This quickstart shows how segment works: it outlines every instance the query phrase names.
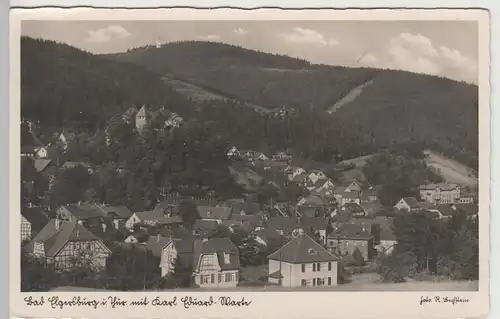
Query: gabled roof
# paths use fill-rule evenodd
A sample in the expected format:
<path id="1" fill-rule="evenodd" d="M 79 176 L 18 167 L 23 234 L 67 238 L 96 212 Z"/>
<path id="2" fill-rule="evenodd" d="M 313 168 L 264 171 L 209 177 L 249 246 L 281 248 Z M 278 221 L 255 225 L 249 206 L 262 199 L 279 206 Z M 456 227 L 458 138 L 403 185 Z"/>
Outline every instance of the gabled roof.
<path id="1" fill-rule="evenodd" d="M 296 219 L 291 217 L 278 216 L 276 217 L 272 217 L 268 219 L 267 224 L 267 228 L 268 228 L 275 231 L 282 231 L 285 233 L 291 232 L 299 226 L 297 221 Z"/>
<path id="2" fill-rule="evenodd" d="M 303 173 L 298 175 L 297 175 L 292 178 L 293 183 L 294 182 L 301 183 L 305 181 L 307 179 L 308 175 L 309 174 Z"/>
<path id="3" fill-rule="evenodd" d="M 29 252 L 33 252 L 35 242 L 39 242 L 44 243 L 45 255 L 48 257 L 55 257 L 68 241 L 101 241 L 100 239 L 82 226 L 76 222 L 67 222 L 59 221 L 59 228 L 56 227 L 56 220 L 52 219 L 35 237 L 26 247 Z"/>
<path id="4" fill-rule="evenodd" d="M 232 213 L 232 211 L 231 207 L 219 206 L 198 206 L 198 212 L 201 218 L 204 219 L 220 219 L 225 220 L 229 219 Z"/>
<path id="5" fill-rule="evenodd" d="M 326 230 L 330 222 L 329 218 L 313 217 L 309 217 L 307 218 L 301 218 L 299 223 L 301 228 L 305 230 L 311 228 L 314 230 Z"/>
<path id="6" fill-rule="evenodd" d="M 374 237 L 373 236 L 370 231 L 370 230 L 363 226 L 355 223 L 346 223 L 339 226 L 335 229 L 332 232 L 329 236 L 331 238 L 347 239 L 358 240 L 368 240 Z"/>
<path id="7" fill-rule="evenodd" d="M 196 219 L 193 225 L 193 229 L 200 230 L 214 230 L 216 229 L 218 225 L 217 221 L 213 220 L 212 221 L 208 220 L 206 220 Z"/>
<path id="8" fill-rule="evenodd" d="M 120 217 L 126 219 L 130 218 L 133 214 L 126 206 L 115 206 L 101 205 L 97 205 L 96 208 L 104 213 L 105 216 L 108 217 L 112 214 L 115 214 Z"/>
<path id="9" fill-rule="evenodd" d="M 141 116 L 145 117 L 149 115 L 149 111 L 147 110 L 146 105 L 143 105 L 139 111 L 138 111 L 136 115 L 137 117 Z"/>
<path id="10" fill-rule="evenodd" d="M 405 198 L 401 198 L 410 206 L 411 209 L 419 209 L 420 207 L 419 203 L 416 198 L 412 197 L 403 197 Z"/>
<path id="11" fill-rule="evenodd" d="M 442 191 L 450 191 L 455 189 L 459 186 L 457 184 L 439 183 L 438 184 L 434 184 L 420 185 L 419 188 L 421 190 L 435 190 L 439 188 Z"/>
<path id="12" fill-rule="evenodd" d="M 275 252 L 267 257 L 268 259 L 281 261 L 284 262 L 296 264 L 305 263 L 338 261 L 338 258 L 329 252 L 319 244 L 306 234 L 300 234 L 291 240 Z"/>
<path id="13" fill-rule="evenodd" d="M 343 211 L 347 211 L 353 214 L 364 213 L 365 213 L 365 211 L 362 206 L 357 204 L 358 203 L 347 203 L 343 205 L 340 210 Z"/>
<path id="14" fill-rule="evenodd" d="M 155 211 L 142 211 L 140 212 L 135 212 L 134 214 L 138 217 L 141 222 L 150 221 L 156 221 L 160 218 L 164 217 L 163 213 Z"/>
<path id="15" fill-rule="evenodd" d="M 377 214 L 377 212 L 381 211 L 383 207 L 380 203 L 374 202 L 370 202 L 372 203 L 366 203 L 359 205 L 363 208 L 367 215 L 369 215 L 373 216 Z"/>
<path id="16" fill-rule="evenodd" d="M 256 232 L 255 231 L 255 236 L 260 238 L 266 242 L 266 243 L 270 240 L 279 240 L 283 239 L 283 236 L 281 234 L 274 230 L 267 228 L 264 229 Z"/>
<path id="17" fill-rule="evenodd" d="M 128 236 L 130 237 L 131 236 L 135 238 L 139 243 L 144 242 L 148 241 L 148 240 L 150 236 L 147 232 L 141 231 L 133 233 L 132 234 Z"/>
<path id="18" fill-rule="evenodd" d="M 152 254 L 157 257 L 161 257 L 162 252 L 165 247 L 172 242 L 172 239 L 170 238 L 158 235 L 156 236 L 150 236 L 148 239 L 146 246 L 149 251 L 151 251 Z"/>
<path id="19" fill-rule="evenodd" d="M 254 215 L 259 213 L 260 211 L 260 207 L 258 203 L 254 203 L 245 202 L 241 203 L 233 203 L 231 204 L 232 214 L 240 214 L 242 210 L 245 214 L 250 215 Z"/>
<path id="20" fill-rule="evenodd" d="M 37 231 L 43 229 L 50 219 L 48 216 L 41 208 L 37 207 L 25 207 L 21 208 L 21 210 L 22 215 L 31 225 L 32 230 L 36 230 Z"/>
<path id="21" fill-rule="evenodd" d="M 326 206 L 327 204 L 322 198 L 316 195 L 307 195 L 309 196 L 302 198 L 306 201 L 301 205 L 319 206 Z"/>
<path id="22" fill-rule="evenodd" d="M 74 204 L 70 205 L 64 205 L 60 208 L 65 208 L 66 210 L 70 212 L 71 215 L 80 220 L 83 220 L 91 218 L 101 217 L 105 217 L 104 213 L 96 208 L 89 205 L 83 205 Z"/>
<path id="23" fill-rule="evenodd" d="M 436 206 L 435 210 L 439 211 L 443 216 L 452 216 L 456 214 L 457 213 L 452 204 L 443 204 L 439 205 L 436 205 Z"/>
<path id="24" fill-rule="evenodd" d="M 44 170 L 51 162 L 51 160 L 49 159 L 35 159 L 34 162 L 34 166 L 37 172 L 40 172 Z"/>
<path id="25" fill-rule="evenodd" d="M 194 241 L 194 246 L 193 253 L 194 251 L 193 265 L 193 269 L 196 269 L 200 260 L 202 255 L 211 254 L 216 254 L 218 258 L 220 266 L 222 270 L 227 270 L 240 269 L 239 250 L 229 238 L 213 238 L 205 241 L 197 240 Z M 229 254 L 229 263 L 226 264 L 225 261 L 224 254 Z"/>

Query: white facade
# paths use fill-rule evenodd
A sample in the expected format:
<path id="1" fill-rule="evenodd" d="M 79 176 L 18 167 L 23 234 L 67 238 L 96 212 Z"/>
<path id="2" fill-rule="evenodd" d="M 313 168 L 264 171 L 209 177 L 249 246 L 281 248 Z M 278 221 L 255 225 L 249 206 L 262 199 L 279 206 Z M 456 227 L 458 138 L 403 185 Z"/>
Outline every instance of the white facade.
<path id="1" fill-rule="evenodd" d="M 195 280 L 195 284 L 199 285 L 202 288 L 226 288 L 237 287 L 239 280 L 239 269 L 235 270 L 222 270 L 218 259 L 216 254 L 207 254 L 201 256 L 194 278 Z"/>
<path id="2" fill-rule="evenodd" d="M 292 264 L 292 263 L 281 262 L 277 260 L 269 260 L 269 275 L 279 270 L 283 277 L 281 280 L 281 286 L 290 288 L 303 287 L 338 286 L 338 265 L 337 261 L 314 263 Z M 271 278 L 268 280 L 272 283 L 279 284 L 279 280 Z"/>
<path id="3" fill-rule="evenodd" d="M 128 230 L 132 229 L 134 225 L 141 222 L 141 221 L 138 216 L 135 213 L 126 221 L 125 226 Z"/>
<path id="4" fill-rule="evenodd" d="M 440 187 L 432 187 L 424 188 L 426 187 L 420 189 L 420 196 L 423 200 L 433 204 L 447 204 L 456 203 L 460 201 L 460 189 L 457 185 L 456 187 L 450 186 L 449 189 L 443 189 Z"/>

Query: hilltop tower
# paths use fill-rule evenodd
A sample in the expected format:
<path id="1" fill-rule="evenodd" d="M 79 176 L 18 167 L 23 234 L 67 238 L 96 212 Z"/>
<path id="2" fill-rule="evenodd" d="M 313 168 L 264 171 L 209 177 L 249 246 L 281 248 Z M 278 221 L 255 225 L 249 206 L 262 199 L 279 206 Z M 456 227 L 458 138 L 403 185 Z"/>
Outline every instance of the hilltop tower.
<path id="1" fill-rule="evenodd" d="M 135 117 L 135 121 L 136 129 L 140 132 L 142 132 L 145 127 L 149 124 L 150 116 L 148 111 L 146 107 L 146 105 L 143 105 L 139 111 L 137 113 Z"/>

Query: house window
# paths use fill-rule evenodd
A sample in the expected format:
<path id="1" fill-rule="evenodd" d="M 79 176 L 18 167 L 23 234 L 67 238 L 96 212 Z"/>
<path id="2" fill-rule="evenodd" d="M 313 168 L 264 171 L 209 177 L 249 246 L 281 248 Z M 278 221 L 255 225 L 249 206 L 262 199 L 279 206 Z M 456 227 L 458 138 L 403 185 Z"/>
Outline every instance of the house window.
<path id="1" fill-rule="evenodd" d="M 301 286 L 303 287 L 307 286 L 307 281 L 304 279 L 302 279 L 301 282 Z"/>
<path id="2" fill-rule="evenodd" d="M 317 268 L 316 266 L 318 272 L 319 271 L 321 270 L 321 263 L 317 263 Z"/>
<path id="3" fill-rule="evenodd" d="M 317 271 L 316 270 L 316 265 L 317 264 L 313 263 L 313 272 Z"/>
<path id="4" fill-rule="evenodd" d="M 328 271 L 331 271 L 332 267 L 332 265 L 330 261 L 328 264 Z"/>
<path id="5" fill-rule="evenodd" d="M 223 276 L 224 275 L 220 274 L 218 276 L 218 282 L 220 282 L 218 283 L 223 282 Z"/>
<path id="6" fill-rule="evenodd" d="M 230 262 L 230 255 L 226 253 L 224 253 L 224 260 L 225 264 L 229 264 Z"/>
<path id="7" fill-rule="evenodd" d="M 215 282 L 215 276 L 216 275 L 212 274 L 210 276 L 210 282 L 213 283 Z"/>
<path id="8" fill-rule="evenodd" d="M 216 268 L 215 265 L 214 261 L 213 256 L 207 255 L 203 257 L 201 265 L 201 270 L 213 270 Z"/>
<path id="9" fill-rule="evenodd" d="M 232 273 L 225 273 L 225 282 L 231 282 Z"/>
<path id="10" fill-rule="evenodd" d="M 317 286 L 323 286 L 325 283 L 324 278 L 317 278 L 316 281 Z"/>
<path id="11" fill-rule="evenodd" d="M 303 264 L 302 263 L 301 268 L 302 273 L 304 273 L 305 272 L 306 266 L 307 265 Z"/>
<path id="12" fill-rule="evenodd" d="M 313 282 L 312 280 L 313 286 L 316 286 L 316 278 L 313 278 Z"/>
<path id="13" fill-rule="evenodd" d="M 209 284 L 211 283 L 210 280 L 211 279 L 209 275 L 201 275 L 201 283 L 204 284 Z"/>
<path id="14" fill-rule="evenodd" d="M 331 283 L 331 277 L 328 277 L 328 284 L 330 287 Z"/>

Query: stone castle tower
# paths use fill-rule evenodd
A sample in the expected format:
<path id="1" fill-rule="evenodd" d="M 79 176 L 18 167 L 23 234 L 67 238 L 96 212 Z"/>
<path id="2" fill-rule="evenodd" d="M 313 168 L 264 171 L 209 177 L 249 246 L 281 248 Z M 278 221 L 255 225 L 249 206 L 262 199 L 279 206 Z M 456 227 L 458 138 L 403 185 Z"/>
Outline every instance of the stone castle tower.
<path id="1" fill-rule="evenodd" d="M 142 132 L 145 127 L 149 124 L 150 116 L 150 115 L 146 107 L 146 105 L 143 105 L 139 111 L 137 113 L 135 117 L 135 121 L 136 129 L 140 132 Z"/>

